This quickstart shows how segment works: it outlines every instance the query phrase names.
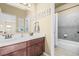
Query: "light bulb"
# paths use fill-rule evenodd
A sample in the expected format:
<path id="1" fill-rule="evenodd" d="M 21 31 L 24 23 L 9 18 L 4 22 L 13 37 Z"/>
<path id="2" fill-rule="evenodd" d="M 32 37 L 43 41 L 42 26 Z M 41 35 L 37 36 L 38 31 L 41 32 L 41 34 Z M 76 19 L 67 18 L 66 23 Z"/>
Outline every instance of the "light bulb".
<path id="1" fill-rule="evenodd" d="M 31 4 L 28 4 L 28 7 L 31 7 Z"/>
<path id="2" fill-rule="evenodd" d="M 12 26 L 8 25 L 6 27 L 10 28 Z"/>

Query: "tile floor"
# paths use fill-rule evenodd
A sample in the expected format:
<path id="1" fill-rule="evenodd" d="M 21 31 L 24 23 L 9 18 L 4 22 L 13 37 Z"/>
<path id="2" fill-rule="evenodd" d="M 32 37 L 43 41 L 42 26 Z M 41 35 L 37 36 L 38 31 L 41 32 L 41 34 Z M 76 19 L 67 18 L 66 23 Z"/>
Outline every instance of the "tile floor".
<path id="1" fill-rule="evenodd" d="M 76 56 L 76 54 L 74 54 L 74 53 L 62 48 L 56 47 L 55 50 L 55 54 L 53 55 L 58 56 Z"/>

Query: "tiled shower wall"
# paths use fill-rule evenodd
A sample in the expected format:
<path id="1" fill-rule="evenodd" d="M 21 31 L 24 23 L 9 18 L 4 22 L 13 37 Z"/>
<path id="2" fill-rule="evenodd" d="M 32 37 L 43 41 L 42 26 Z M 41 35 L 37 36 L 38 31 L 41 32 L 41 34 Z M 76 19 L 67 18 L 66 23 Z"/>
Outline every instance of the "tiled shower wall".
<path id="1" fill-rule="evenodd" d="M 64 15 L 60 14 L 58 16 L 58 37 L 59 39 L 63 39 L 68 40 L 75 41 L 79 42 L 79 12 L 75 13 L 71 13 L 66 15 L 62 14 Z M 68 35 L 66 37 L 63 35 Z"/>
<path id="2" fill-rule="evenodd" d="M 73 26 L 71 27 L 58 27 L 59 31 L 58 29 L 58 36 L 60 39 L 64 39 L 74 41 L 78 41 L 79 43 L 79 35 L 78 30 L 79 28 L 77 28 Z M 67 34 L 67 37 L 64 37 L 64 34 Z"/>

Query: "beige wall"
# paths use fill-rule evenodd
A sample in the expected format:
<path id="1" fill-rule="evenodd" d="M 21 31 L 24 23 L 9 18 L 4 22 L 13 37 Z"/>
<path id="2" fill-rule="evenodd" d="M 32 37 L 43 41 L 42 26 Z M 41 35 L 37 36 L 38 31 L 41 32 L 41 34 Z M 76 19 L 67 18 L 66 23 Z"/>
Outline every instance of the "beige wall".
<path id="1" fill-rule="evenodd" d="M 51 53 L 51 22 L 50 24 L 51 20 L 51 16 L 46 16 L 48 17 L 43 18 L 40 20 L 39 21 L 40 28 L 40 32 L 45 33 L 46 37 L 45 44 L 45 52 L 50 55 Z"/>
<path id="2" fill-rule="evenodd" d="M 45 44 L 45 52 L 49 55 L 51 55 L 51 15 L 50 15 L 43 17 L 39 19 L 38 18 L 40 28 L 40 32 L 43 33 L 45 33 L 46 37 Z M 35 13 L 38 13 L 36 14 L 40 13 L 40 12 L 45 10 L 49 8 L 52 8 L 52 4 L 37 4 L 36 10 L 37 9 Z M 32 33 L 34 28 L 32 27 L 34 27 L 33 24 L 35 20 L 31 20 L 31 31 Z"/>

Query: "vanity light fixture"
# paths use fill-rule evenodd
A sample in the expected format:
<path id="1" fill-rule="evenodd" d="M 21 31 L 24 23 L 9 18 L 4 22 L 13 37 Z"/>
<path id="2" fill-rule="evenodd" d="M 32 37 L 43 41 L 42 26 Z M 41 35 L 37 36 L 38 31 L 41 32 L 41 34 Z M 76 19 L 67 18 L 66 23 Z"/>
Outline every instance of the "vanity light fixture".
<path id="1" fill-rule="evenodd" d="M 0 7 L 0 11 L 1 13 L 1 9 Z"/>
<path id="2" fill-rule="evenodd" d="M 3 27 L 3 25 L 0 25 L 0 27 Z"/>

